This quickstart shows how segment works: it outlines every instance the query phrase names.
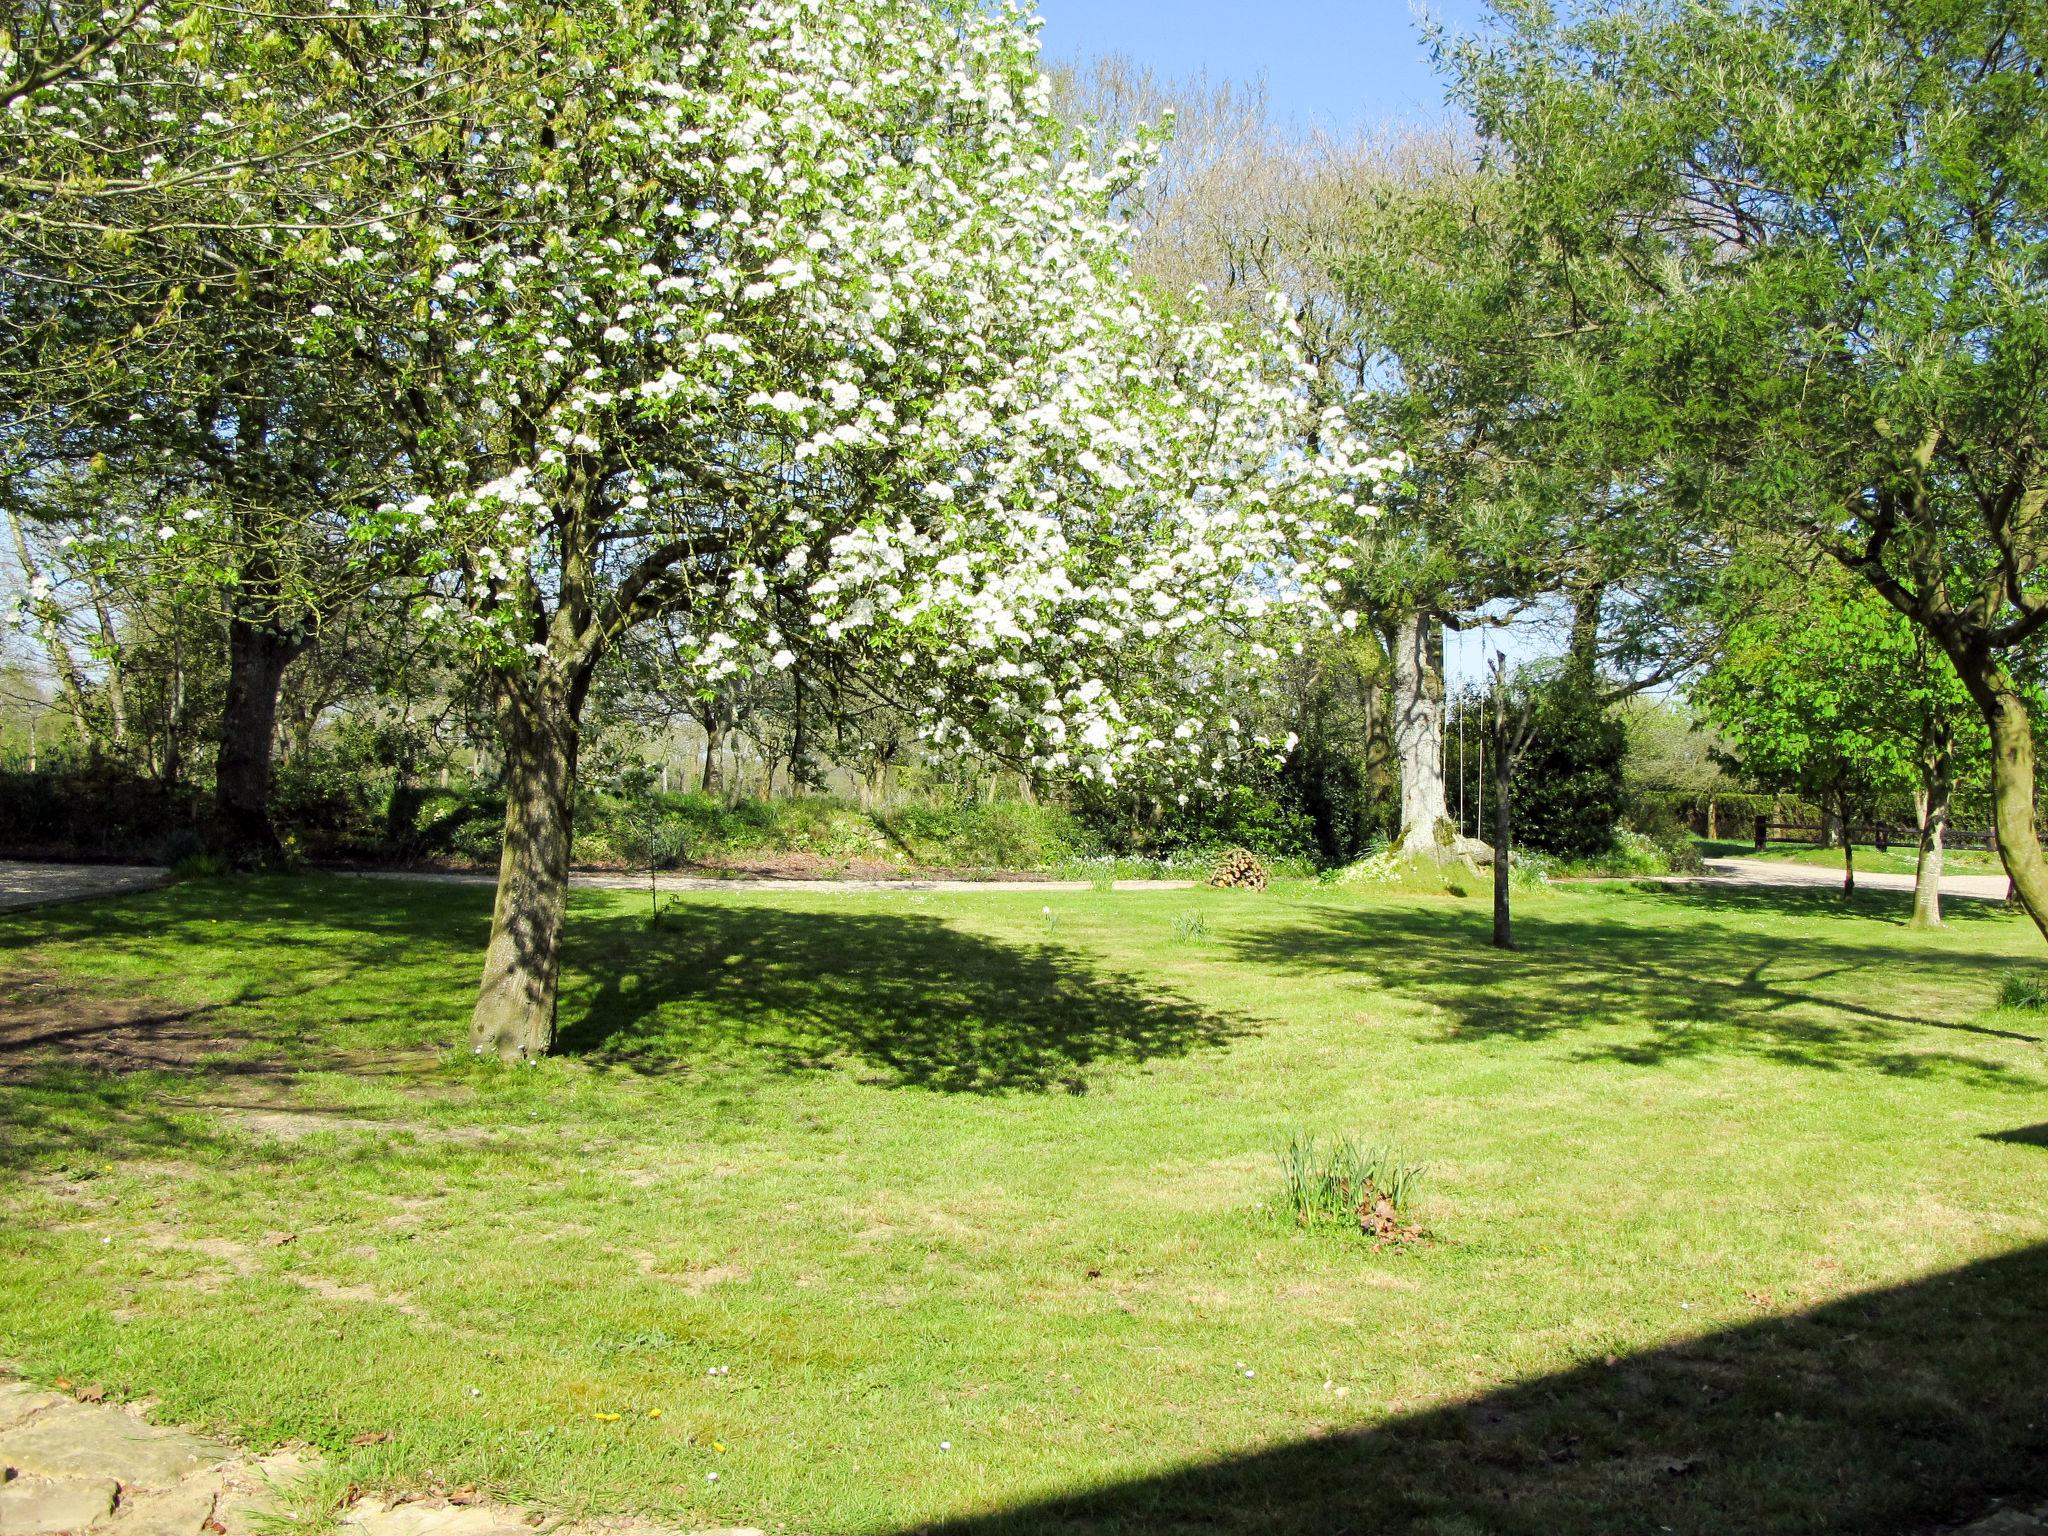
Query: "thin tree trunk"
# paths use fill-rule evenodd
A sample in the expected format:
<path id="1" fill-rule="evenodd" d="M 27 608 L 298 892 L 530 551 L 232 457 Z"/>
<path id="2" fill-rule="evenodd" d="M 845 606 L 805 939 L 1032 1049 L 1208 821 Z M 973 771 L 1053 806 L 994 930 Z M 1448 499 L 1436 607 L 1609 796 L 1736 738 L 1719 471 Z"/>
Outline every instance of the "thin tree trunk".
<path id="1" fill-rule="evenodd" d="M 45 615 L 38 615 L 45 646 L 72 714 L 79 739 L 92 759 L 97 760 L 100 754 L 100 741 L 90 722 L 84 673 L 64 640 L 57 623 Z M 30 548 L 19 516 L 10 506 L 7 515 L 17 559 L 22 571 L 25 586 L 32 586 L 41 573 Z"/>
<path id="2" fill-rule="evenodd" d="M 1920 928 L 1942 927 L 1941 883 L 1945 854 L 1945 835 L 1950 812 L 1951 790 L 1950 758 L 1945 751 L 1934 756 L 1927 765 L 1925 783 L 1919 797 L 1921 834 L 1916 869 L 1913 927 Z"/>
<path id="3" fill-rule="evenodd" d="M 126 747 L 126 702 L 122 650 L 104 588 L 97 575 L 88 567 L 85 576 L 94 610 L 104 656 L 105 672 L 103 691 L 108 707 L 111 744 L 118 753 Z"/>
<path id="4" fill-rule="evenodd" d="M 1493 921 L 1492 944 L 1498 950 L 1514 949 L 1510 892 L 1513 779 L 1505 737 L 1507 728 L 1505 718 L 1496 721 L 1493 755 L 1495 769 L 1493 889 Z"/>
<path id="5" fill-rule="evenodd" d="M 1842 841 L 1842 821 L 1823 799 L 1820 808 L 1820 825 L 1818 847 L 1830 850 L 1839 847 Z"/>
<path id="6" fill-rule="evenodd" d="M 1844 855 L 1844 885 L 1842 894 L 1845 901 L 1854 897 L 1856 889 L 1853 836 L 1847 833 L 1845 816 L 1845 833 L 1842 840 L 1842 847 Z"/>
<path id="7" fill-rule="evenodd" d="M 575 772 L 580 733 L 580 699 L 546 678 L 500 681 L 498 711 L 506 787 L 504 837 L 490 940 L 470 1030 L 471 1052 L 510 1062 L 531 1062 L 545 1055 L 553 1044 L 574 815 Z"/>
<path id="8" fill-rule="evenodd" d="M 1420 611 L 1394 619 L 1386 636 L 1391 658 L 1393 683 L 1392 730 L 1400 778 L 1401 818 L 1398 846 L 1401 853 L 1443 857 L 1455 843 L 1456 832 L 1449 822 L 1444 762 L 1445 684 L 1443 673 L 1443 627 L 1431 614 Z"/>
<path id="9" fill-rule="evenodd" d="M 276 857 L 282 850 L 268 808 L 277 710 L 285 669 L 304 648 L 302 639 L 238 616 L 230 621 L 228 633 L 229 669 L 216 757 L 216 786 L 210 840 L 216 851 L 236 864 L 263 863 Z"/>

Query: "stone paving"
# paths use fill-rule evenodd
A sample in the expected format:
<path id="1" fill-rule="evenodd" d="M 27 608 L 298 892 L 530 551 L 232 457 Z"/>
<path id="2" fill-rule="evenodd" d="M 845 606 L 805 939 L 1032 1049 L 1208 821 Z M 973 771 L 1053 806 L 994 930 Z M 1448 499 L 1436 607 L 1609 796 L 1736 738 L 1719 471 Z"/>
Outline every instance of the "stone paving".
<path id="1" fill-rule="evenodd" d="M 152 1425 L 136 1406 L 120 1407 L 61 1392 L 0 1379 L 0 1536 L 259 1536 L 287 1517 L 287 1490 L 319 1465 L 315 1453 L 288 1449 L 257 1456 L 182 1429 Z M 563 1526 L 522 1508 L 462 1495 L 396 1495 L 358 1498 L 338 1515 L 345 1536 L 681 1536 L 630 1521 Z M 732 1528 L 693 1536 L 762 1536 L 758 1531 Z"/>

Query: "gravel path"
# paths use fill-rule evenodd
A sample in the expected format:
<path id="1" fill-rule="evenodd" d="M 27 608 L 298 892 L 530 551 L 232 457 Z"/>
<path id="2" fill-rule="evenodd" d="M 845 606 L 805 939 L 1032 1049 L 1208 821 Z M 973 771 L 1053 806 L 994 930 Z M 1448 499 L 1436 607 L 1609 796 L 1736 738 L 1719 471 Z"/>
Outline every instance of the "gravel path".
<path id="1" fill-rule="evenodd" d="M 1706 862 L 1707 878 L 1717 882 L 1754 887 L 1841 889 L 1843 878 L 1841 869 L 1782 861 L 1735 858 L 1710 860 Z M 1942 879 L 1942 895 L 2004 901 L 2008 887 L 2006 876 L 1950 875 Z M 1857 889 L 1911 893 L 1916 885 L 1911 875 L 1857 872 Z"/>
<path id="2" fill-rule="evenodd" d="M 0 861 L 0 912 L 17 910 L 156 888 L 169 879 L 164 869 L 143 866 L 77 865 Z"/>

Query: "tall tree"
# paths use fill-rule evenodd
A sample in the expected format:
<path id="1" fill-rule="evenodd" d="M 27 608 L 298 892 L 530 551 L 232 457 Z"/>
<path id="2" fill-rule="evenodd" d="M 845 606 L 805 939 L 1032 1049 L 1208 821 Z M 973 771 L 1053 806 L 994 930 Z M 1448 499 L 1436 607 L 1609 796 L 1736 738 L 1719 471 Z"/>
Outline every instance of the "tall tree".
<path id="1" fill-rule="evenodd" d="M 1555 280 L 1572 289 L 1586 329 L 1603 331 L 1655 410 L 1654 429 L 1691 505 L 1711 520 L 1797 540 L 1854 573 L 1943 652 L 1989 731 L 1999 845 L 2020 900 L 2048 935 L 2048 872 L 2035 823 L 2035 739 L 2020 675 L 2048 626 L 2048 393 L 2042 274 L 2048 271 L 2048 68 L 2037 6 L 1909 0 L 1877 7 L 1853 0 L 1664 0 L 1570 21 L 1537 0 L 1499 0 L 1496 34 L 1449 48 L 1464 100 L 1534 194 L 1529 206 Z"/>
<path id="2" fill-rule="evenodd" d="M 379 509 L 379 540 L 433 545 L 440 597 L 423 611 L 471 654 L 495 701 L 508 793 L 499 893 L 470 1043 L 477 1052 L 531 1060 L 552 1040 L 581 720 L 597 665 L 639 625 L 671 618 L 684 638 L 677 686 L 701 692 L 753 667 L 791 667 L 805 647 L 832 647 L 890 669 L 934 746 L 991 743 L 1043 770 L 1125 775 L 1157 760 L 1208 774 L 1235 748 L 1193 675 L 1153 660 L 1224 619 L 1252 638 L 1284 606 L 1325 606 L 1309 514 L 1359 500 L 1384 472 L 1336 422 L 1311 452 L 1302 418 L 1316 406 L 1298 361 L 1242 346 L 1229 328 L 1144 302 L 1125 280 L 1123 230 L 1108 208 L 1145 158 L 1133 145 L 1105 172 L 1070 154 L 1020 12 L 891 0 L 857 9 L 817 0 L 770 8 L 724 0 L 684 12 L 634 5 L 500 6 L 499 37 L 550 62 L 567 84 L 508 82 L 479 104 L 467 136 L 429 160 L 382 238 L 336 253 L 301 330 L 309 357 L 348 356 L 384 378 L 412 493 Z"/>

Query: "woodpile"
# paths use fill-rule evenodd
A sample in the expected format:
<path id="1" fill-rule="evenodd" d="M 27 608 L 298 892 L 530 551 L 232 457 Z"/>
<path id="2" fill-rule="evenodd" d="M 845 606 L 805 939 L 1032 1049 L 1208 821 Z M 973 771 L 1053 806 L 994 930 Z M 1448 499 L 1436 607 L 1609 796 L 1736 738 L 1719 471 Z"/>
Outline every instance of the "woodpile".
<path id="1" fill-rule="evenodd" d="M 1232 888 L 1262 891 L 1268 887 L 1268 873 L 1259 859 L 1247 849 L 1237 848 L 1223 854 L 1207 883 L 1212 888 Z"/>

